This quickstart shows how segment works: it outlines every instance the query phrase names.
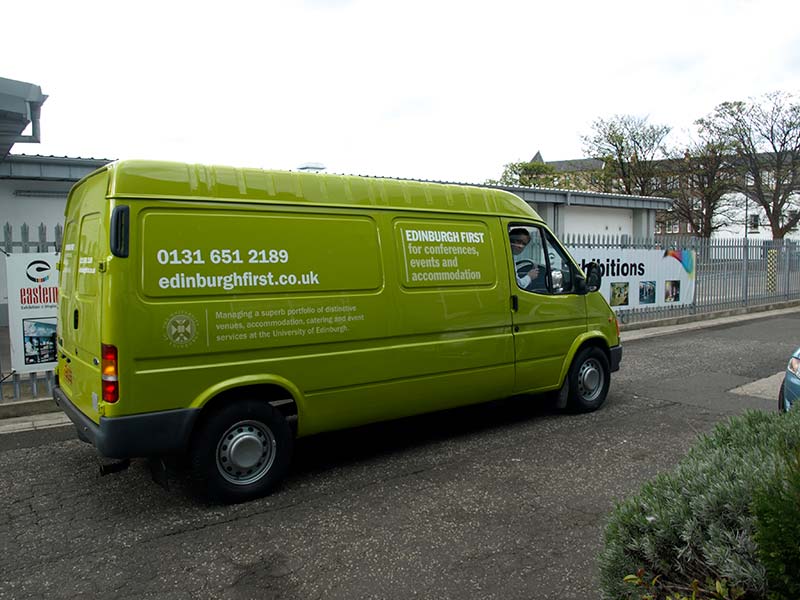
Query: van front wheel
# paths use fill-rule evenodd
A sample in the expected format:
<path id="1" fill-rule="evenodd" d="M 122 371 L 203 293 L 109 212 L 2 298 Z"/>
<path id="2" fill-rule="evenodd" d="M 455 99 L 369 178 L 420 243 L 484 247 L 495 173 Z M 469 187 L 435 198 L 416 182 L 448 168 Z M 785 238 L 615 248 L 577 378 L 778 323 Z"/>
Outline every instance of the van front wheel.
<path id="1" fill-rule="evenodd" d="M 242 502 L 262 496 L 272 491 L 285 475 L 291 459 L 293 436 L 290 428 L 281 412 L 266 402 L 248 399 L 234 402 L 225 406 L 211 414 L 201 424 L 193 439 L 191 451 L 192 476 L 200 494 L 211 501 L 232 502 Z"/>
<path id="2" fill-rule="evenodd" d="M 587 347 L 580 351 L 573 361 L 568 374 L 568 408 L 574 412 L 591 412 L 601 407 L 605 401 L 610 383 L 610 371 L 607 357 L 603 351 L 596 347 Z"/>

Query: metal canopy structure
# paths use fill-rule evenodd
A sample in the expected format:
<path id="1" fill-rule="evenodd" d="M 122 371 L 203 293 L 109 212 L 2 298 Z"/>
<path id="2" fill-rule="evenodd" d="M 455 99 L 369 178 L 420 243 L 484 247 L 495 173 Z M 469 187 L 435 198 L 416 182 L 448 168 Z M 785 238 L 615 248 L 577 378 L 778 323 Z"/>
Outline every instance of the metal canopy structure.
<path id="1" fill-rule="evenodd" d="M 47 98 L 39 86 L 32 84 L 4 78 L 0 78 L 0 161 L 4 160 L 15 143 L 38 143 L 40 139 L 39 119 L 41 107 Z M 25 130 L 31 124 L 32 130 L 30 135 L 22 135 Z"/>
<path id="2" fill-rule="evenodd" d="M 9 155 L 0 164 L 0 180 L 5 179 L 39 181 L 56 181 L 74 183 L 99 168 L 112 161 L 107 159 L 43 156 L 37 155 Z"/>

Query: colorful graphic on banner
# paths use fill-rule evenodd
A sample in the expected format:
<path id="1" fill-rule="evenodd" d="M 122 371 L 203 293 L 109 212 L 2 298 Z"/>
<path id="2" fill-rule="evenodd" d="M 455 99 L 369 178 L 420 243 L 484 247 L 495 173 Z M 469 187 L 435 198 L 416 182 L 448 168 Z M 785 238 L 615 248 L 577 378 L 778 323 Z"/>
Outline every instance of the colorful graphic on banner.
<path id="1" fill-rule="evenodd" d="M 593 249 L 589 248 L 576 248 L 569 251 L 582 268 L 589 262 L 596 262 L 600 267 L 603 279 L 600 290 L 614 310 L 623 310 L 638 308 L 692 304 L 694 300 L 695 276 L 695 250 L 645 250 L 610 248 Z"/>
<path id="2" fill-rule="evenodd" d="M 6 264 L 8 295 L 9 328 L 12 368 L 19 373 L 24 373 L 49 370 L 55 367 L 57 358 L 56 351 L 56 325 L 58 301 L 58 273 L 56 267 L 57 255 L 53 253 L 32 253 L 30 254 L 11 254 L 6 259 Z"/>

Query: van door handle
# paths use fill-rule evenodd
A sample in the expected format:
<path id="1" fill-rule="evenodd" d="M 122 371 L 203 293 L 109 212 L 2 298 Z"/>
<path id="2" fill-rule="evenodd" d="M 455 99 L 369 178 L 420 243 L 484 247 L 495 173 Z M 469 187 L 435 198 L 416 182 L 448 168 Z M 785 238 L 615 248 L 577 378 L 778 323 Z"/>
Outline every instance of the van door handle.
<path id="1" fill-rule="evenodd" d="M 519 300 L 517 295 L 512 295 L 511 298 L 511 302 L 512 310 L 516 312 L 517 310 L 518 312 L 519 304 Z"/>
<path id="2" fill-rule="evenodd" d="M 73 328 L 76 329 L 78 328 L 79 320 L 79 313 L 78 309 L 75 309 L 73 315 Z"/>

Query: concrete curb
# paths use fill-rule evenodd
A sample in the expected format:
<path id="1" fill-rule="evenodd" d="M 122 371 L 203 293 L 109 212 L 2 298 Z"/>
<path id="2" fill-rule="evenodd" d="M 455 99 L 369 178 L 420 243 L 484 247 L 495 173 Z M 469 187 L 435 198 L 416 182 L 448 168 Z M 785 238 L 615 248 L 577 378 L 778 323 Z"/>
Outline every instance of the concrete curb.
<path id="1" fill-rule="evenodd" d="M 4 403 L 0 403 L 0 419 L 5 419 L 29 416 L 61 411 L 53 399 L 49 398 L 41 399 L 15 401 Z"/>
<path id="2" fill-rule="evenodd" d="M 669 318 L 629 324 L 621 324 L 621 331 L 625 332 L 643 329 L 650 329 L 674 325 L 700 322 L 744 315 L 753 315 L 759 313 L 787 309 L 795 307 L 800 307 L 800 300 L 794 300 L 757 306 L 729 309 L 713 312 Z"/>

